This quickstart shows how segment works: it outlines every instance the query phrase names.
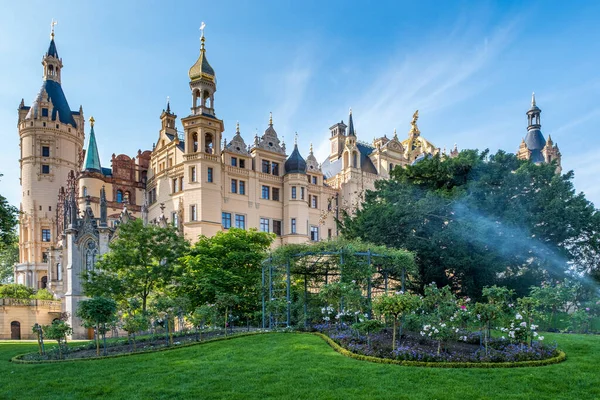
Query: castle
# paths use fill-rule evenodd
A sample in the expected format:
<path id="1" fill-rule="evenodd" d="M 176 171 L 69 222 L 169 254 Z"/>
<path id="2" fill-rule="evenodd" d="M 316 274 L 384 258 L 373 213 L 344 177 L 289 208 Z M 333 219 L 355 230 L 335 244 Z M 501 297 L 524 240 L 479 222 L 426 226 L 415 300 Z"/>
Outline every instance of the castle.
<path id="1" fill-rule="evenodd" d="M 84 297 L 80 281 L 82 271 L 93 268 L 97 258 L 106 252 L 118 224 L 131 218 L 142 218 L 146 223 L 173 224 L 186 239 L 193 241 L 200 235 L 213 236 L 216 232 L 235 227 L 245 229 L 254 228 L 275 234 L 275 245 L 325 240 L 338 236 L 335 220 L 341 210 L 351 213 L 361 204 L 365 190 L 373 189 L 376 180 L 389 178 L 392 169 L 414 163 L 426 157 L 445 153 L 421 136 L 417 123 L 418 112 L 414 113 L 407 139 L 400 140 L 397 135 L 379 137 L 370 144 L 358 141 L 351 109 L 346 124 L 343 120 L 329 127 L 330 155 L 319 164 L 311 146 L 307 156 L 303 157 L 296 143 L 288 156 L 285 144 L 279 138 L 271 115 L 262 137 L 257 135 L 249 146 L 243 138 L 238 124 L 230 141 L 223 140 L 224 124 L 217 116 L 215 104 L 216 75 L 207 58 L 204 33 L 201 39 L 200 55 L 189 71 L 191 113 L 180 120 L 184 131 L 176 129 L 177 118 L 168 104 L 160 115 L 161 127 L 152 150 L 140 151 L 133 157 L 122 154 L 112 156 L 112 169 L 101 165 L 92 117 L 87 144 L 84 150 L 85 122 L 82 106 L 77 112 L 71 110 L 61 86 L 63 62 L 58 53 L 52 30 L 49 48 L 42 58 L 43 84 L 32 105 L 27 107 L 21 100 L 18 118 L 21 154 L 20 259 L 14 270 L 15 282 L 36 288 L 48 288 L 59 298 L 74 330 L 73 337 L 85 337 L 86 333 L 75 316 L 78 302 Z M 530 110 L 528 133 L 519 150 L 518 156 L 540 162 L 560 161 L 560 153 L 549 137 L 546 143 L 540 130 L 539 110 L 534 101 Z M 453 157 L 459 153 L 456 147 L 446 156 Z"/>

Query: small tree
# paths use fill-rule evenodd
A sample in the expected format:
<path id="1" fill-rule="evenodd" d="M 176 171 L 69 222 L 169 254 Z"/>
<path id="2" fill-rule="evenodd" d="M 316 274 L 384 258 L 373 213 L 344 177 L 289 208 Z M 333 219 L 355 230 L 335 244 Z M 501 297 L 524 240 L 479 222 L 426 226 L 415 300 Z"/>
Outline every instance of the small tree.
<path id="1" fill-rule="evenodd" d="M 96 352 L 99 357 L 99 335 L 102 333 L 104 345 L 104 355 L 106 355 L 106 324 L 112 321 L 115 317 L 117 306 L 114 300 L 102 297 L 95 297 L 88 300 L 80 301 L 77 316 L 83 319 L 87 324 L 95 326 L 96 332 Z"/>
<path id="2" fill-rule="evenodd" d="M 204 330 L 207 323 L 210 323 L 212 317 L 214 313 L 213 306 L 206 304 L 196 308 L 193 313 L 191 313 L 188 319 L 194 327 L 196 331 L 196 340 L 201 342 L 202 338 L 202 333 Z"/>
<path id="3" fill-rule="evenodd" d="M 383 295 L 375 299 L 373 303 L 373 309 L 380 315 L 391 315 L 393 318 L 393 333 L 392 350 L 395 350 L 396 346 L 396 332 L 398 321 L 400 317 L 419 308 L 420 304 L 420 298 L 413 294 L 399 292 L 392 295 Z M 400 335 L 402 334 L 402 326 L 401 328 Z"/>
<path id="4" fill-rule="evenodd" d="M 352 327 L 361 333 L 365 334 L 367 337 L 367 345 L 370 346 L 371 342 L 370 334 L 378 332 L 383 328 L 382 322 L 377 320 L 365 320 L 365 321 L 353 324 Z"/>
<path id="5" fill-rule="evenodd" d="M 43 335 L 42 326 L 37 323 L 35 323 L 32 328 L 32 332 L 36 334 L 38 343 L 39 350 L 39 354 L 41 355 L 45 355 L 45 350 L 43 340 Z"/>
<path id="6" fill-rule="evenodd" d="M 58 344 L 59 355 L 59 359 L 63 359 L 63 347 L 64 345 L 66 350 L 66 336 L 72 333 L 72 328 L 64 321 L 60 320 L 56 320 L 51 323 L 53 324 L 47 325 L 42 327 L 43 332 L 47 338 L 52 340 L 56 340 Z"/>
<path id="7" fill-rule="evenodd" d="M 133 351 L 136 351 L 136 333 L 143 331 L 147 329 L 150 323 L 149 319 L 146 315 L 139 313 L 141 314 L 127 314 L 122 318 L 122 322 L 121 326 L 128 334 L 128 339 L 131 338 L 133 346 Z"/>

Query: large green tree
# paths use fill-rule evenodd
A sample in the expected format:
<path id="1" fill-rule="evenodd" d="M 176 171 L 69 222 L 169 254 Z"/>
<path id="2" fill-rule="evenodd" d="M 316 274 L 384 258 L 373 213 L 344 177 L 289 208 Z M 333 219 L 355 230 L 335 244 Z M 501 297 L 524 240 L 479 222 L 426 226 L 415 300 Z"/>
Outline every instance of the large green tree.
<path id="1" fill-rule="evenodd" d="M 95 269 L 84 274 L 83 284 L 85 292 L 88 296 L 102 296 L 112 298 L 119 302 L 126 302 L 132 298 L 138 298 L 141 303 L 142 312 L 146 312 L 148 296 L 157 294 L 173 280 L 177 261 L 186 251 L 188 244 L 177 232 L 174 227 L 160 227 L 152 224 L 144 225 L 141 219 L 136 219 L 120 225 L 116 233 L 117 237 L 109 244 L 110 251 L 103 256 L 98 262 Z"/>
<path id="2" fill-rule="evenodd" d="M 189 297 L 193 309 L 206 304 L 218 304 L 223 312 L 231 312 L 240 317 L 249 315 L 258 309 L 260 302 L 261 265 L 273 240 L 272 234 L 262 232 L 232 228 L 225 232 L 219 232 L 212 237 L 201 236 L 197 242 L 191 247 L 190 253 L 181 259 L 181 266 L 180 283 L 177 287 L 181 294 Z"/>
<path id="3" fill-rule="evenodd" d="M 17 222 L 18 209 L 8 203 L 8 200 L 4 196 L 0 195 L 0 250 L 5 246 L 13 244 L 15 240 L 15 236 L 14 234 Z M 0 174 L 0 178 L 4 175 Z"/>
<path id="4" fill-rule="evenodd" d="M 562 276 L 570 268 L 576 267 L 587 272 L 597 271 L 600 246 L 600 214 L 582 194 L 575 194 L 572 182 L 573 173 L 556 174 L 556 165 L 536 165 L 501 151 L 493 155 L 467 149 L 454 158 L 431 157 L 412 166 L 394 169 L 391 180 L 376 181 L 376 189 L 367 193 L 364 205 L 354 216 L 344 215 L 342 222 L 342 233 L 351 238 L 363 238 L 376 243 L 414 251 L 423 285 L 433 281 L 442 286 L 448 284 L 461 293 L 479 297 L 484 286 L 507 285 L 524 295 L 528 288 L 548 277 Z"/>

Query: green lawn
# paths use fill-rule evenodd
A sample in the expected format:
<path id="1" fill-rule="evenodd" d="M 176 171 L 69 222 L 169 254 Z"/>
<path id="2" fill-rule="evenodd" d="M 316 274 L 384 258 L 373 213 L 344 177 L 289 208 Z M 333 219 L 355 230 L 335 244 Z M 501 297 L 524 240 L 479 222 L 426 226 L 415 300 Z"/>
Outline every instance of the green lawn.
<path id="1" fill-rule="evenodd" d="M 36 350 L 36 343 L 0 342 L 0 399 L 74 398 L 83 399 L 102 397 L 114 399 L 154 399 L 158 398 L 179 399 L 209 399 L 214 398 L 245 399 L 283 398 L 296 399 L 365 398 L 430 399 L 600 399 L 600 336 L 546 334 L 547 340 L 556 340 L 568 356 L 567 361 L 557 365 L 534 368 L 502 369 L 445 369 L 406 367 L 370 363 L 347 358 L 335 352 L 320 337 L 304 334 L 270 334 L 239 338 L 169 351 L 104 360 L 40 365 L 13 364 L 8 361 L 13 355 Z"/>

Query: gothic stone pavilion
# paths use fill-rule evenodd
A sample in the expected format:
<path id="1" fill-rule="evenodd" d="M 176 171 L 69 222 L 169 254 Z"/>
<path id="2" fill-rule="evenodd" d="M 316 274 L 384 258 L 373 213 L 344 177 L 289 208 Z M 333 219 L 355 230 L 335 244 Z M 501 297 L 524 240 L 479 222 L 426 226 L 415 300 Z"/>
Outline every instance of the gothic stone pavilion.
<path id="1" fill-rule="evenodd" d="M 86 333 L 75 316 L 78 301 L 84 298 L 80 278 L 83 269 L 92 269 L 98 257 L 105 253 L 119 223 L 132 218 L 143 218 L 146 223 L 174 224 L 186 238 L 193 242 L 200 234 L 209 236 L 232 227 L 257 229 L 276 234 L 275 245 L 324 240 L 337 236 L 334 218 L 341 209 L 352 212 L 360 205 L 365 190 L 373 188 L 375 180 L 388 178 L 391 170 L 439 153 L 440 149 L 422 137 L 417 125 L 418 111 L 413 116 L 408 138 L 400 140 L 394 131 L 392 138 L 380 137 L 369 144 L 358 140 L 351 110 L 346 124 L 343 120 L 330 126 L 330 155 L 319 164 L 311 148 L 305 159 L 296 144 L 288 156 L 284 142 L 279 139 L 272 116 L 262 136 L 256 135 L 251 145 L 246 144 L 238 125 L 229 142 L 223 138 L 224 125 L 215 112 L 216 73 L 207 60 L 204 35 L 201 40 L 200 55 L 188 72 L 192 111 L 181 120 L 183 132 L 176 129 L 177 118 L 168 105 L 160 115 L 161 127 L 152 151 L 138 151 L 136 156 L 112 155 L 112 169 L 101 165 L 93 119 L 91 117 L 87 146 L 84 151 L 84 118 L 82 106 L 77 112 L 71 110 L 61 86 L 62 60 L 59 56 L 52 31 L 49 48 L 42 58 L 43 72 L 42 86 L 32 105 L 27 107 L 22 100 L 18 112 L 22 193 L 19 243 L 20 259 L 14 270 L 15 281 L 34 288 L 49 288 L 62 303 L 63 310 L 69 314 L 75 337 L 84 337 Z M 520 157 L 536 157 L 536 161 L 547 162 L 560 157 L 557 147 L 544 140 L 539 128 L 539 108 L 528 111 L 530 125 Z M 448 156 L 459 154 L 455 147 Z"/>

